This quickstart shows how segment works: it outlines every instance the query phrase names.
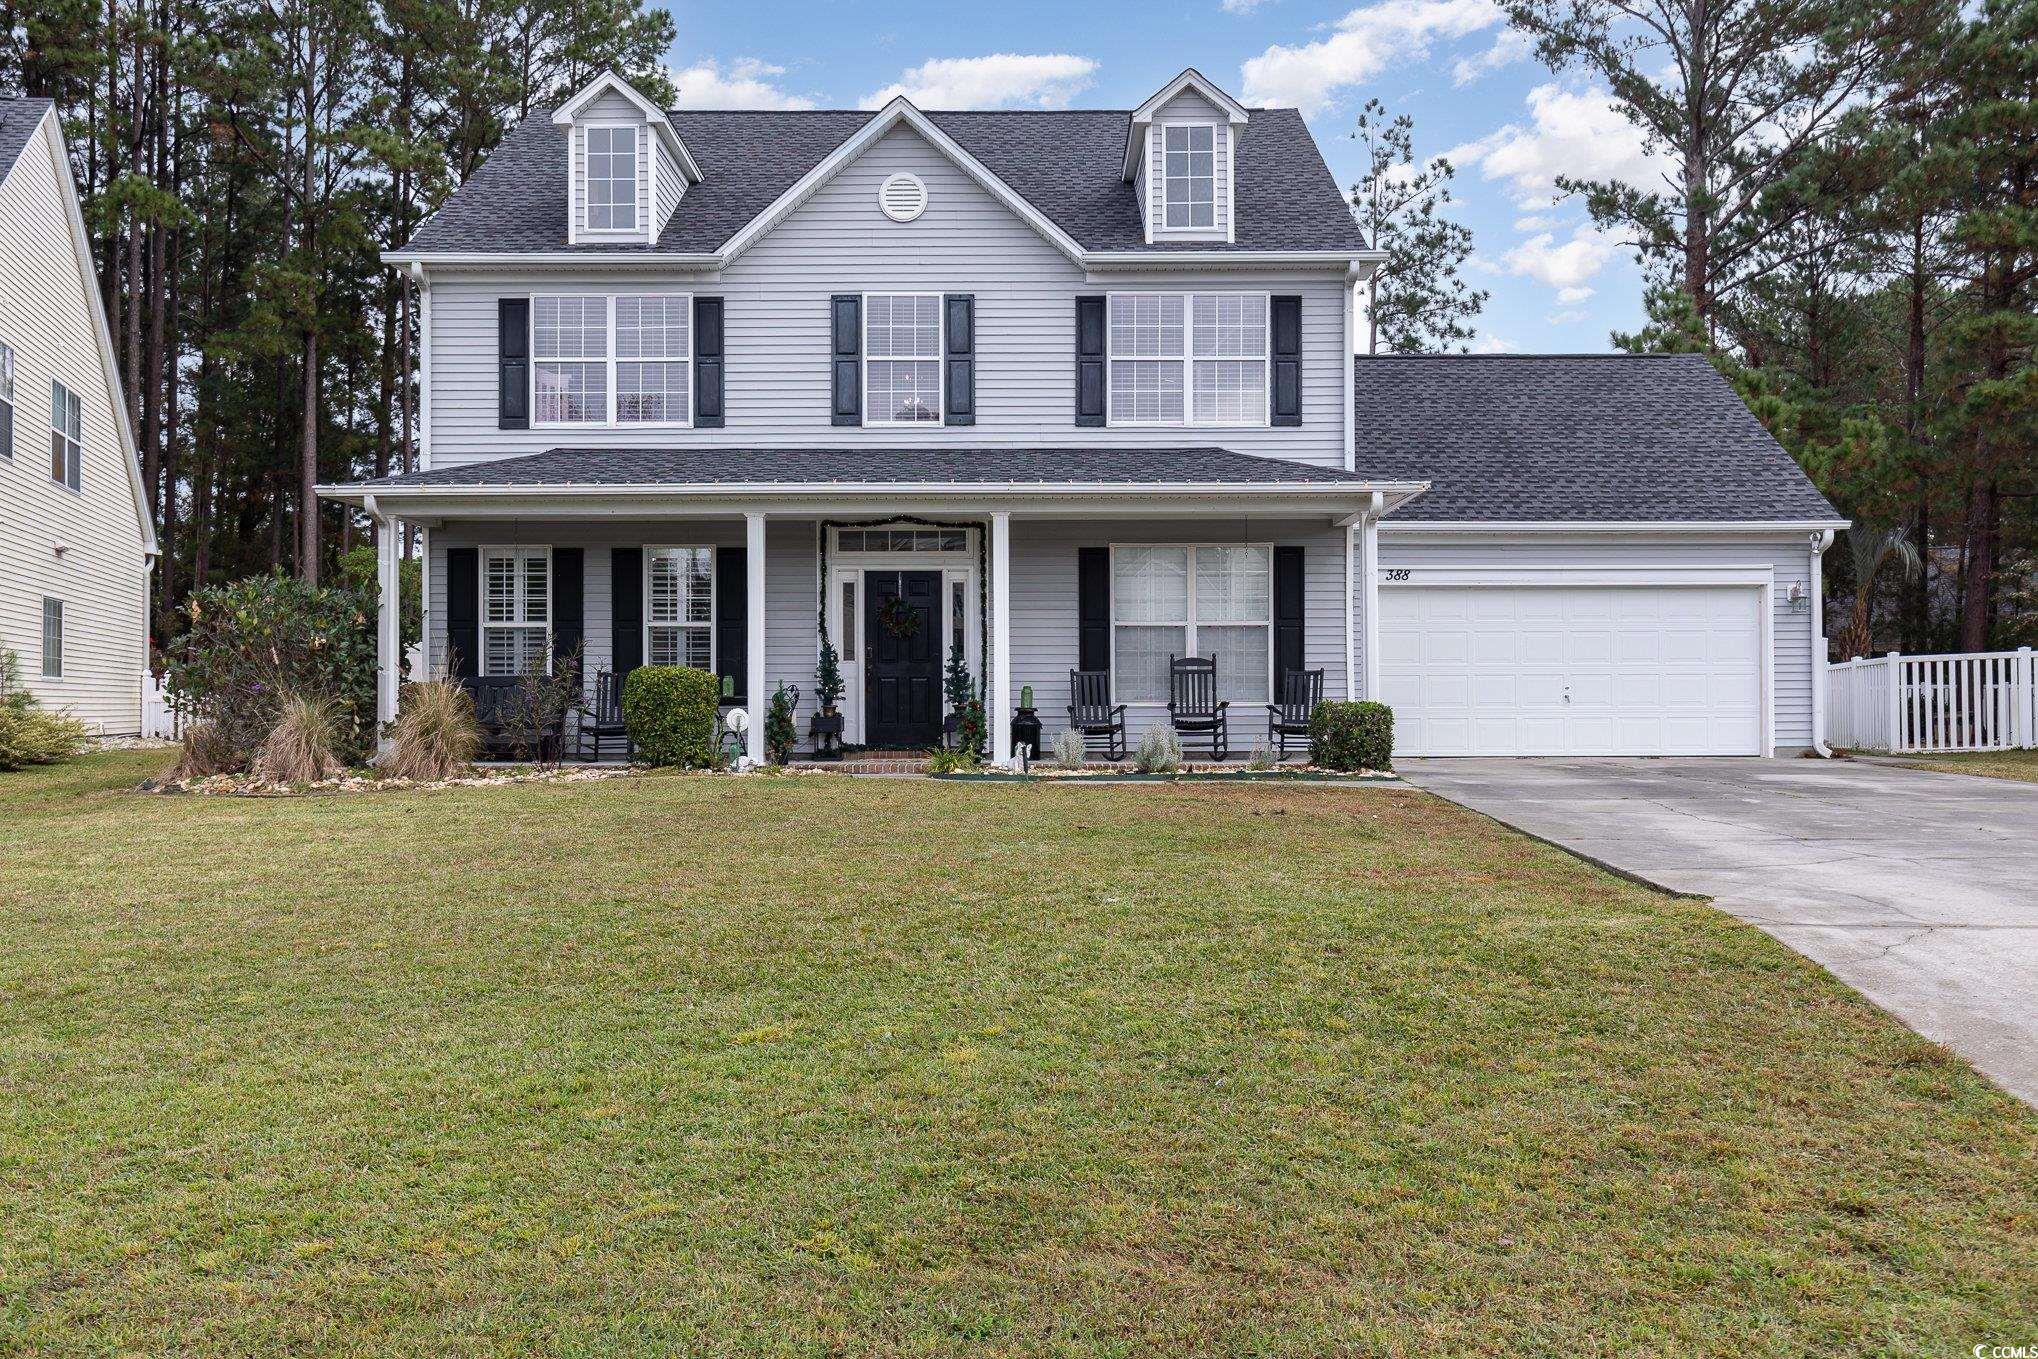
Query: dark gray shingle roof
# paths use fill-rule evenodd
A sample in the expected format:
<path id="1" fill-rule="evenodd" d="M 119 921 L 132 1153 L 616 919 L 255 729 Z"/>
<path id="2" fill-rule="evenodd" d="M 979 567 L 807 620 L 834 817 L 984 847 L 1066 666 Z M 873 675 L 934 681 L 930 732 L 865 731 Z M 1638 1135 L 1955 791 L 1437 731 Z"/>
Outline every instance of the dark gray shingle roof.
<path id="1" fill-rule="evenodd" d="M 360 487 L 642 485 L 878 483 L 917 484 L 967 483 L 1254 484 L 1359 484 L 1362 479 L 1347 471 L 1243 454 L 1217 447 L 1143 448 L 852 447 L 783 449 L 715 448 L 654 449 L 560 447 L 540 453 L 359 482 Z"/>
<path id="2" fill-rule="evenodd" d="M 1121 177 L 1129 110 L 931 112 L 930 120 L 1081 245 L 1090 250 L 1361 250 L 1367 245 L 1299 113 L 1291 109 L 1253 109 L 1236 152 L 1237 241 L 1145 245 L 1136 193 Z M 704 172 L 653 246 L 567 245 L 566 131 L 539 110 L 509 132 L 475 175 L 417 232 L 407 248 L 421 252 L 532 251 L 699 253 L 714 251 L 875 115 L 864 111 L 676 111 L 668 117 Z"/>
<path id="3" fill-rule="evenodd" d="M 1393 514 L 1394 521 L 1770 521 L 1841 518 L 1705 357 L 1695 355 L 1361 356 L 1355 360 L 1357 469 L 1373 478 L 1430 480 L 1432 488 Z"/>
<path id="4" fill-rule="evenodd" d="M 43 116 L 52 106 L 52 101 L 44 98 L 16 98 L 0 97 L 0 178 L 10 172 Z"/>

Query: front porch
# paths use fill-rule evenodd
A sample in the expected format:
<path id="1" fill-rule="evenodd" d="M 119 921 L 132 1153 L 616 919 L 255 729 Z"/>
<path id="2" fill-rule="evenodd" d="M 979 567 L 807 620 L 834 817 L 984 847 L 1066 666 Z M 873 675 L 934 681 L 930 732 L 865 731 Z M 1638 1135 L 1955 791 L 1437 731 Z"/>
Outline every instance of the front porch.
<path id="1" fill-rule="evenodd" d="M 1201 655 L 1216 660 L 1218 696 L 1231 702 L 1235 757 L 1261 739 L 1282 672 L 1320 670 L 1325 700 L 1364 694 L 1371 534 L 1389 495 L 1348 474 L 1206 450 L 1230 477 L 1136 483 L 842 485 L 792 494 L 711 486 L 610 487 L 599 497 L 514 484 L 422 481 L 432 473 L 330 492 L 357 501 L 379 520 L 423 529 L 426 671 L 466 678 L 507 677 L 578 655 L 585 690 L 643 664 L 690 664 L 722 677 L 725 705 L 745 709 L 747 758 L 765 759 L 764 713 L 779 686 L 795 692 L 799 750 L 809 749 L 823 641 L 839 656 L 844 744 L 854 748 L 919 751 L 942 744 L 948 670 L 958 663 L 984 704 L 991 763 L 1010 764 L 1013 714 L 1029 696 L 1047 742 L 1069 725 L 1070 672 L 1105 672 L 1112 702 L 1124 704 L 1128 740 L 1167 722 L 1168 658 Z M 381 700 L 383 720 L 393 720 L 398 696 L 394 611 L 384 604 Z M 394 554 L 385 547 L 385 580 L 394 583 Z"/>

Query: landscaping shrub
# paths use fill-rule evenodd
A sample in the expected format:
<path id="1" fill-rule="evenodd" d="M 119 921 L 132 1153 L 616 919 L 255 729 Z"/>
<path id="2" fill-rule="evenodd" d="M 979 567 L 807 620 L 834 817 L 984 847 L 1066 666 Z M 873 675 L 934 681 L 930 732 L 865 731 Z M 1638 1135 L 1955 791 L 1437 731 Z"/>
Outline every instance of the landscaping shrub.
<path id="1" fill-rule="evenodd" d="M 243 765 L 225 734 L 215 722 L 195 721 L 186 724 L 182 731 L 179 758 L 169 772 L 169 777 L 175 779 L 205 778 L 238 771 Z"/>
<path id="2" fill-rule="evenodd" d="M 715 676 L 705 670 L 673 666 L 642 666 L 630 671 L 624 683 L 623 710 L 625 726 L 639 756 L 650 763 L 696 769 L 720 768 L 716 745 L 719 687 Z"/>
<path id="3" fill-rule="evenodd" d="M 350 588 L 314 587 L 280 574 L 245 579 L 194 593 L 186 606 L 189 629 L 171 645 L 168 687 L 186 710 L 214 723 L 237 768 L 245 768 L 282 719 L 285 699 L 291 695 L 330 705 L 337 757 L 348 763 L 363 756 L 374 743 L 376 660 L 372 602 Z"/>
<path id="4" fill-rule="evenodd" d="M 445 679 L 407 685 L 402 693 L 399 714 L 392 728 L 390 749 L 383 770 L 393 777 L 425 782 L 439 781 L 466 773 L 482 742 L 472 694 L 460 683 Z"/>
<path id="5" fill-rule="evenodd" d="M 765 728 L 765 739 L 767 758 L 771 763 L 783 765 L 789 763 L 797 738 L 795 712 L 799 692 L 781 683 L 777 687 L 771 700 Z"/>
<path id="6" fill-rule="evenodd" d="M 43 710 L 29 691 L 19 681 L 17 660 L 11 652 L 0 651 L 0 772 L 70 760 L 83 751 L 90 737 L 84 724 L 68 716 Z"/>
<path id="7" fill-rule="evenodd" d="M 1310 724 L 1311 762 L 1318 767 L 1337 771 L 1390 770 L 1393 739 L 1393 717 L 1390 707 L 1376 702 L 1323 702 L 1316 708 Z"/>
<path id="8" fill-rule="evenodd" d="M 1174 732 L 1166 728 L 1149 728 L 1141 736 L 1134 751 L 1133 760 L 1135 771 L 1142 773 L 1172 773 L 1180 769 L 1183 755 L 1179 741 Z"/>
<path id="9" fill-rule="evenodd" d="M 496 710 L 502 734 L 518 758 L 543 763 L 549 758 L 555 765 L 563 756 L 565 716 L 582 701 L 582 648 L 576 647 L 571 653 L 553 658 L 549 668 L 544 655 L 534 656 L 503 704 Z"/>
<path id="10" fill-rule="evenodd" d="M 331 701 L 303 695 L 292 695 L 285 698 L 280 719 L 251 762 L 250 773 L 265 782 L 279 784 L 310 784 L 337 777 L 346 766 L 333 752 L 340 733 Z"/>
<path id="11" fill-rule="evenodd" d="M 1072 729 L 1064 729 L 1055 735 L 1049 749 L 1049 757 L 1054 764 L 1063 769 L 1082 769 L 1087 761 L 1087 750 L 1082 733 Z"/>
<path id="12" fill-rule="evenodd" d="M 963 748 L 949 749 L 942 748 L 931 751 L 928 757 L 926 768 L 929 774 L 949 774 L 982 772 L 983 762 L 975 751 Z"/>

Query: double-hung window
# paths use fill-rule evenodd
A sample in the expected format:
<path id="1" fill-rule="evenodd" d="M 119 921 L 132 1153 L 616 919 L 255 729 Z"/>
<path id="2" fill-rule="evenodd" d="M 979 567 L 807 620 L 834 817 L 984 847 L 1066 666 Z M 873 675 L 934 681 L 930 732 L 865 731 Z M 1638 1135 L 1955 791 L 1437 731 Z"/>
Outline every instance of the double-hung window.
<path id="1" fill-rule="evenodd" d="M 586 160 L 587 228 L 593 231 L 635 231 L 638 222 L 637 128 L 625 126 L 593 126 L 586 129 Z"/>
<path id="2" fill-rule="evenodd" d="M 865 375 L 867 424 L 940 424 L 943 418 L 941 297 L 921 294 L 879 295 L 865 297 Z"/>
<path id="3" fill-rule="evenodd" d="M 713 550 L 705 547 L 659 547 L 646 550 L 646 642 L 644 652 L 650 664 L 687 666 L 713 670 Z"/>
<path id="4" fill-rule="evenodd" d="M 1176 124 L 1163 127 L 1164 226 L 1169 229 L 1215 228 L 1215 126 L 1207 124 Z"/>
<path id="5" fill-rule="evenodd" d="M 692 384 L 692 295 L 658 293 L 538 295 L 532 305 L 533 410 L 539 426 L 586 424 L 685 426 L 690 423 Z"/>
<path id="6" fill-rule="evenodd" d="M 15 383 L 15 358 L 13 349 L 5 343 L 0 343 L 0 456 L 11 460 L 14 455 Z"/>
<path id="7" fill-rule="evenodd" d="M 1112 548 L 1113 671 L 1118 702 L 1163 704 L 1168 699 L 1170 657 L 1199 656 L 1216 662 L 1219 698 L 1244 703 L 1265 703 L 1271 690 L 1272 646 L 1272 561 L 1269 547 L 1245 545 L 1179 546 L 1118 546 Z"/>
<path id="8" fill-rule="evenodd" d="M 83 415 L 81 398 L 58 381 L 52 381 L 51 479 L 75 491 L 81 489 Z"/>
<path id="9" fill-rule="evenodd" d="M 1114 426 L 1175 425 L 1262 426 L 1268 424 L 1268 295 L 1260 293 L 1116 293 L 1109 296 L 1110 420 Z"/>
<path id="10" fill-rule="evenodd" d="M 550 553 L 548 547 L 529 548 L 482 548 L 482 674 L 486 676 L 516 676 L 550 669 Z"/>

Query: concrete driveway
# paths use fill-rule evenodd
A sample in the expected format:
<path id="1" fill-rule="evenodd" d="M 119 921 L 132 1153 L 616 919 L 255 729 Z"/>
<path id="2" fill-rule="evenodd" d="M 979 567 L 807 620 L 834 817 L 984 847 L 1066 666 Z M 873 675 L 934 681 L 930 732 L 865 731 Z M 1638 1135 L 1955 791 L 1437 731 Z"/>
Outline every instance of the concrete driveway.
<path id="1" fill-rule="evenodd" d="M 1927 1037 L 1946 1044 L 2025 1101 L 2038 1105 L 2038 785 L 1864 763 L 1799 760 L 1547 759 L 1543 760 L 1407 760 L 1399 768 L 1412 783 L 1620 871 L 1672 890 L 1703 895 L 1810 957 Z"/>

